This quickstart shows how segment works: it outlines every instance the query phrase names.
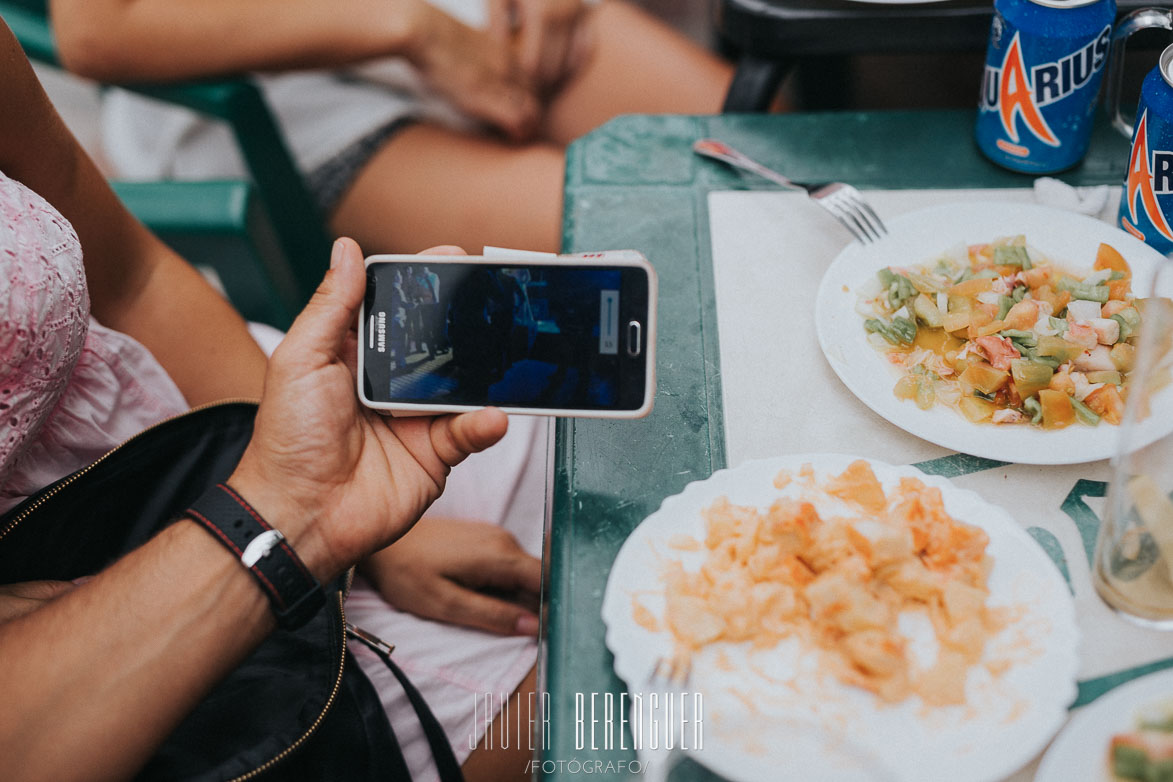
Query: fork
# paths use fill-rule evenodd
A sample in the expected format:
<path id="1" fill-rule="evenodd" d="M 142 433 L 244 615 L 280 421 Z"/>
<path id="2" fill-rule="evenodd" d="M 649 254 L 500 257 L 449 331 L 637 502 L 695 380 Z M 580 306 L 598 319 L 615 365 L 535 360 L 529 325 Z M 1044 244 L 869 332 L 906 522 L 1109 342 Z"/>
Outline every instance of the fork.
<path id="1" fill-rule="evenodd" d="M 679 749 L 684 736 L 675 734 L 678 727 L 683 732 L 683 726 L 691 721 L 691 714 L 687 712 L 678 715 L 666 725 L 672 740 L 667 735 L 659 737 L 657 749 L 648 748 L 648 735 L 643 736 L 644 745 L 639 749 L 638 754 L 641 766 L 639 778 L 642 782 L 664 782 L 681 757 Z M 666 699 L 685 695 L 691 672 L 691 661 L 687 655 L 678 653 L 658 658 L 651 671 L 644 690 L 644 696 L 649 698 L 651 693 L 657 693 L 661 709 Z M 689 710 L 688 697 L 680 697 L 680 709 Z"/>
<path id="2" fill-rule="evenodd" d="M 811 199 L 828 211 L 862 243 L 866 243 L 878 240 L 888 232 L 882 221 L 854 186 L 841 182 L 831 182 L 812 184 L 796 182 L 750 158 L 721 141 L 714 139 L 701 139 L 693 143 L 693 151 L 697 154 L 715 159 L 737 168 L 749 171 L 784 187 L 805 190 Z"/>

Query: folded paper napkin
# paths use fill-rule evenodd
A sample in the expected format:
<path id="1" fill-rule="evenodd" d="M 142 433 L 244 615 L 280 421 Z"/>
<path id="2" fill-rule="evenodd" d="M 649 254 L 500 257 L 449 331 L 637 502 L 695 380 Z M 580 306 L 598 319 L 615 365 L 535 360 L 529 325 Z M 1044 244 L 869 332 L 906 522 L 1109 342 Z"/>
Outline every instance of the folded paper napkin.
<path id="1" fill-rule="evenodd" d="M 1075 187 L 1052 177 L 1042 177 L 1035 180 L 1033 188 L 1036 201 L 1043 205 L 1064 209 L 1114 222 L 1114 214 L 1106 213 L 1115 209 L 1115 204 L 1110 200 L 1111 187 L 1107 185 L 1079 187 Z"/>

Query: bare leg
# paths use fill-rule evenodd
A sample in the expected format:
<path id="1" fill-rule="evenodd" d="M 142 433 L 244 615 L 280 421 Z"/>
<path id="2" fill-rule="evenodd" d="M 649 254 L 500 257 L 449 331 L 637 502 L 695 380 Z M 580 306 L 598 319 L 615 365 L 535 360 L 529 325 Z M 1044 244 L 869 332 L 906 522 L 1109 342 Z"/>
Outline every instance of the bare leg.
<path id="1" fill-rule="evenodd" d="M 623 2 L 605 0 L 591 15 L 593 53 L 590 60 L 560 91 L 548 107 L 543 135 L 555 144 L 564 145 L 617 115 L 627 113 L 711 114 L 719 112 L 734 71 L 729 64 L 641 9 Z"/>
<path id="2" fill-rule="evenodd" d="M 520 712 L 522 731 L 528 730 L 527 711 L 530 705 L 530 694 L 536 690 L 536 667 L 531 669 L 511 698 L 509 710 L 500 712 L 492 726 L 493 735 L 499 737 L 508 736 L 509 749 L 500 748 L 501 743 L 490 749 L 478 746 L 465 762 L 462 768 L 466 782 L 504 782 L 508 780 L 525 780 L 530 778 L 530 762 L 533 758 L 530 735 L 516 735 L 516 717 Z M 505 718 L 506 712 L 514 718 L 508 722 Z M 539 715 L 533 714 L 533 718 L 537 720 Z"/>
<path id="3" fill-rule="evenodd" d="M 560 250 L 564 145 L 611 118 L 624 113 L 712 113 L 718 111 L 732 76 L 731 66 L 642 10 L 621 2 L 605 0 L 590 18 L 595 46 L 590 60 L 550 103 L 543 131 L 548 144 L 513 145 L 487 137 L 469 136 L 422 123 L 400 131 L 371 159 L 337 206 L 330 225 L 335 232 L 351 236 L 371 252 L 411 252 L 441 244 L 457 244 L 475 254 L 484 244 L 549 251 Z"/>
<path id="4" fill-rule="evenodd" d="M 378 151 L 346 192 L 332 216 L 331 227 L 336 233 L 354 237 L 367 252 L 416 252 L 431 245 L 456 244 L 476 255 L 484 244 L 525 249 L 557 251 L 560 245 L 564 153 L 560 148 L 545 144 L 512 145 L 496 140 L 461 134 L 431 125 L 419 124 L 406 127 Z"/>

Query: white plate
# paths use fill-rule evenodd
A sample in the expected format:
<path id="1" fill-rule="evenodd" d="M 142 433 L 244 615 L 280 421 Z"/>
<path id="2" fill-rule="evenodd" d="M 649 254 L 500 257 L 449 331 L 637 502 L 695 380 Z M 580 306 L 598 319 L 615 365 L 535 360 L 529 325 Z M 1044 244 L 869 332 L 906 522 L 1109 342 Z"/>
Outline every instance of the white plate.
<path id="1" fill-rule="evenodd" d="M 1076 424 L 1061 430 L 1045 431 L 1036 427 L 969 423 L 960 413 L 941 404 L 927 411 L 895 397 L 892 391 L 898 377 L 881 353 L 868 344 L 862 318 L 855 310 L 859 290 L 880 269 L 891 265 L 910 266 L 928 262 L 958 243 L 984 243 L 1000 237 L 1024 234 L 1028 243 L 1056 263 L 1074 271 L 1091 270 L 1099 242 L 1109 243 L 1123 255 L 1133 269 L 1133 294 L 1144 295 L 1149 291 L 1157 264 L 1164 262 L 1164 257 L 1148 245 L 1102 221 L 1063 210 L 1023 203 L 976 202 L 944 205 L 910 212 L 888 221 L 889 236 L 869 246 L 854 241 L 837 256 L 823 276 L 816 299 L 816 324 L 820 347 L 834 371 L 861 401 L 892 423 L 925 440 L 958 452 L 1016 463 L 1039 464 L 1073 464 L 1109 458 L 1114 454 L 1119 428 L 1105 423 L 1092 428 Z M 1139 448 L 1173 430 L 1173 417 L 1154 417 Z"/>
<path id="2" fill-rule="evenodd" d="M 703 693 L 704 745 L 690 756 L 731 780 L 794 780 L 960 782 L 1000 780 L 1032 759 L 1061 725 L 1075 693 L 1078 633 L 1067 584 L 1048 556 L 1005 511 L 939 477 L 924 475 L 911 466 L 895 466 L 868 460 L 887 491 L 903 477 L 915 477 L 941 490 L 948 513 L 986 530 L 994 565 L 989 581 L 991 606 L 1022 605 L 1016 620 L 987 643 L 986 660 L 999 660 L 1013 654 L 1018 661 L 998 678 L 979 664 L 969 674 L 966 706 L 926 709 L 916 697 L 894 706 L 882 706 L 871 694 L 813 673 L 813 656 L 802 654 L 795 641 L 755 652 L 742 645 L 718 644 L 703 649 L 694 660 L 690 688 Z M 689 571 L 697 569 L 705 553 L 674 550 L 667 545 L 671 535 L 682 533 L 704 540 L 702 509 L 724 494 L 732 503 L 766 508 L 780 495 L 798 496 L 798 481 L 779 491 L 771 482 L 782 468 L 795 472 L 809 462 L 821 481 L 844 470 L 857 457 L 822 453 L 751 461 L 687 486 L 637 527 L 620 550 L 608 579 L 602 613 L 616 670 L 633 695 L 642 689 L 656 659 L 672 650 L 669 631 L 647 629 L 633 614 L 634 601 L 662 620 L 665 600 L 658 570 L 665 559 L 679 559 Z M 834 512 L 835 501 L 829 498 L 815 502 L 822 512 Z M 914 653 L 921 636 L 913 632 Z"/>
<path id="3" fill-rule="evenodd" d="M 1161 704 L 1173 697 L 1173 670 L 1165 670 L 1139 678 L 1120 686 L 1097 699 L 1078 713 L 1062 731 L 1048 750 L 1039 766 L 1034 782 L 1069 782 L 1076 779 L 1086 782 L 1113 782 L 1107 763 L 1109 744 L 1113 735 L 1133 730 L 1138 713 L 1149 706 Z"/>

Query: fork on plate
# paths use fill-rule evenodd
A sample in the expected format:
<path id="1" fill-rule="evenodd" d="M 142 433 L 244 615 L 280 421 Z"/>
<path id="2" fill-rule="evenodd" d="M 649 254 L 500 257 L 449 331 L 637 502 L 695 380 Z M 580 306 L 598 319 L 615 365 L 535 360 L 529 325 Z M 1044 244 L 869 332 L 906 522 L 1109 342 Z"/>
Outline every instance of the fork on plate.
<path id="1" fill-rule="evenodd" d="M 688 655 L 675 653 L 657 659 L 646 683 L 643 694 L 645 698 L 656 692 L 662 709 L 667 699 L 679 699 L 679 707 L 684 713 L 677 712 L 676 716 L 665 724 L 668 734 L 657 737 L 657 749 L 650 748 L 647 735 L 643 737 L 644 743 L 637 752 L 641 767 L 638 778 L 643 782 L 664 782 L 681 757 L 680 747 L 684 736 L 677 734 L 677 730 L 683 731 L 683 726 L 692 720 L 686 691 L 691 673 L 691 660 Z"/>
<path id="2" fill-rule="evenodd" d="M 693 143 L 693 151 L 697 154 L 718 160 L 736 168 L 749 171 L 787 188 L 805 190 L 811 199 L 828 211 L 862 243 L 866 243 L 878 240 L 888 232 L 882 221 L 856 188 L 843 182 L 830 182 L 811 184 L 796 182 L 750 158 L 727 144 L 715 139 L 701 139 Z"/>

